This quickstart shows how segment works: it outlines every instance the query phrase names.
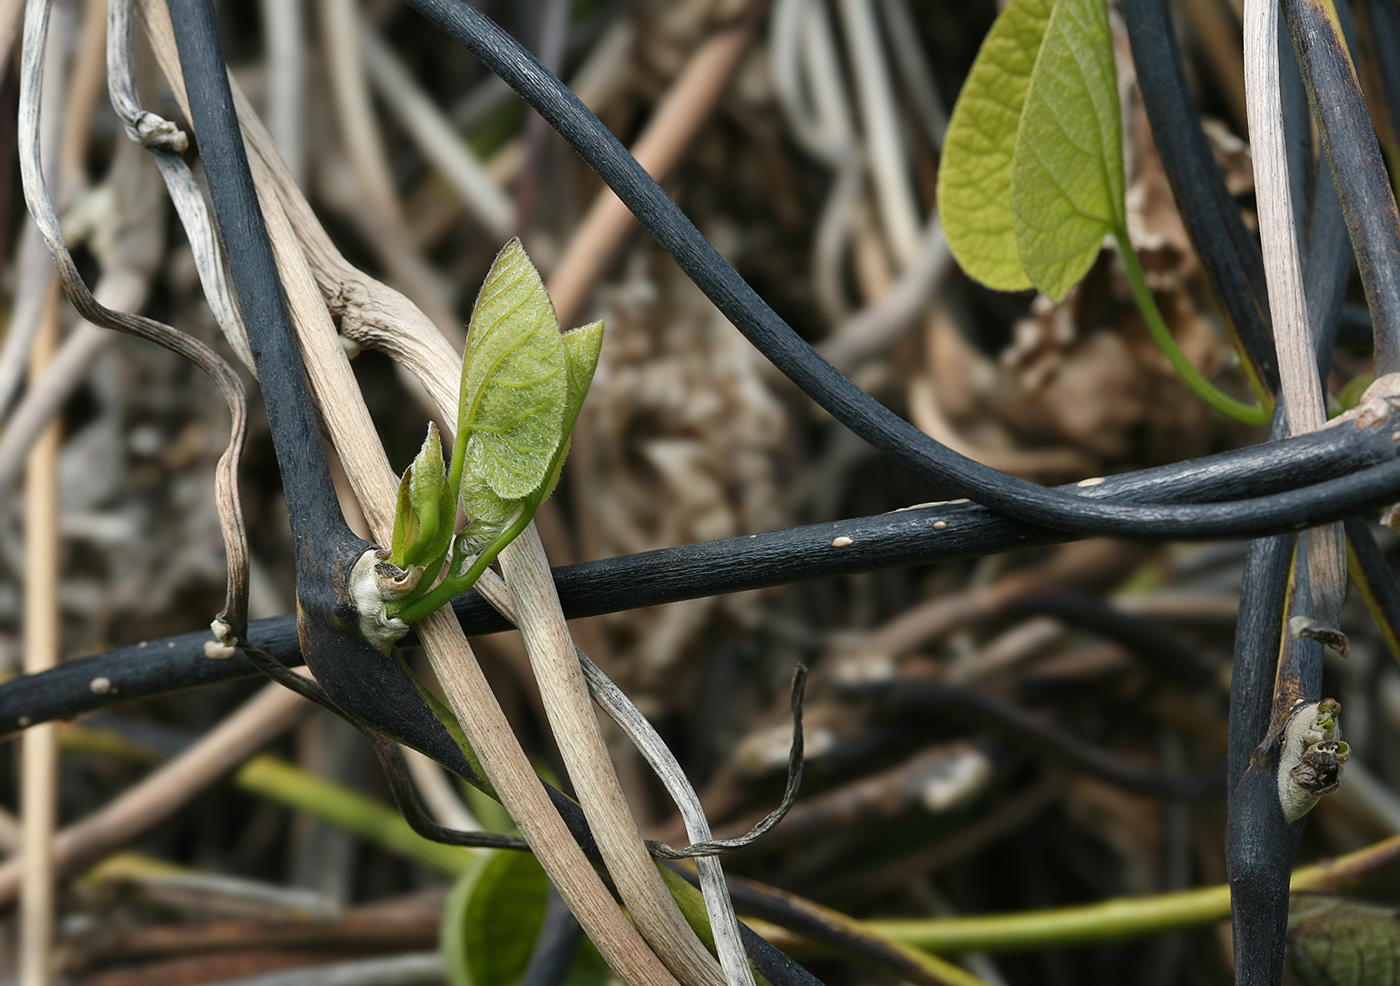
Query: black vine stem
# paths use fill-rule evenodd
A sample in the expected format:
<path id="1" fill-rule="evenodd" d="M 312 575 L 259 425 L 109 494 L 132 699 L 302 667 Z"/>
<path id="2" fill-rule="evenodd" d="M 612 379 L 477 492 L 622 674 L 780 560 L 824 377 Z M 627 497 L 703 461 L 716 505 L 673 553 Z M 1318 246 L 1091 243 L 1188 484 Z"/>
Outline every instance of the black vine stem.
<path id="1" fill-rule="evenodd" d="M 1233 792 L 1243 777 L 1253 751 L 1263 739 L 1269 727 L 1286 591 L 1296 538 L 1290 535 L 1254 540 L 1249 546 L 1240 593 L 1239 617 L 1237 621 L 1230 692 L 1230 709 L 1228 733 L 1228 789 Z"/>
<path id="2" fill-rule="evenodd" d="M 465 0 L 408 0 L 409 4 L 477 56 L 514 89 L 556 129 L 615 192 L 684 271 L 757 348 L 808 395 L 865 440 L 915 473 L 1010 516 L 1055 529 L 1130 537 L 1196 538 L 1239 535 L 1238 523 L 1249 521 L 1258 510 L 1272 511 L 1274 503 L 1219 506 L 1146 504 L 1139 505 L 1084 498 L 1032 484 L 985 467 L 938 444 L 871 398 L 819 356 L 737 274 L 613 136 L 573 94 L 512 37 Z M 1400 475 L 1368 476 L 1373 490 L 1400 491 Z M 1293 501 L 1290 510 L 1315 511 L 1320 490 Z M 1297 515 L 1305 524 L 1317 521 Z"/>
<path id="3" fill-rule="evenodd" d="M 1315 701 L 1320 694 L 1323 644 L 1318 640 L 1297 636 L 1279 627 L 1277 673 L 1265 701 L 1271 697 L 1268 730 L 1263 741 L 1251 752 L 1247 769 L 1231 795 L 1227 816 L 1225 854 L 1230 887 L 1237 986 L 1275 986 L 1281 981 L 1289 903 L 1289 878 L 1306 820 L 1304 816 L 1290 822 L 1282 812 L 1278 776 L 1282 739 L 1281 726 L 1296 700 Z M 1295 541 L 1294 560 L 1285 591 L 1280 594 L 1283 616 L 1315 616 L 1306 563 L 1306 541 Z"/>
<path id="4" fill-rule="evenodd" d="M 1276 748 L 1271 756 L 1250 767 L 1232 795 L 1226 830 L 1227 871 L 1231 890 L 1231 914 L 1238 986 L 1271 986 L 1282 981 L 1284 948 L 1289 902 L 1288 879 L 1307 818 L 1288 822 L 1279 806 L 1275 775 L 1278 759 Z M 1244 803 L 1258 810 L 1242 811 L 1236 809 Z"/>
<path id="5" fill-rule="evenodd" d="M 1372 318 L 1377 376 L 1400 370 L 1400 214 L 1356 73 L 1332 0 L 1286 0 L 1283 7 L 1321 136 L 1335 179 Z"/>
<path id="6" fill-rule="evenodd" d="M 1175 31 L 1165 0 L 1122 0 L 1122 11 L 1132 53 L 1140 93 L 1177 206 L 1212 288 L 1264 384 L 1275 393 L 1278 387 L 1278 370 L 1270 328 L 1262 255 L 1259 244 L 1245 226 L 1202 129 L 1199 116 L 1190 98 Z"/>
<path id="7" fill-rule="evenodd" d="M 597 560 L 553 570 L 566 616 L 576 618 L 706 596 L 894 567 L 933 563 L 1071 540 L 1073 536 L 996 514 L 976 504 L 960 502 L 760 533 Z M 1378 463 L 1393 462 L 1400 450 L 1392 439 L 1400 420 L 1392 419 L 1373 429 L 1344 425 L 1228 453 L 1106 478 L 1102 483 L 1078 490 L 1079 495 L 1129 501 L 1237 497 L 1249 490 L 1270 492 L 1331 475 L 1353 474 L 1330 487 L 1355 493 L 1359 479 Z M 0 684 L 0 736 L 34 723 L 69 717 L 114 703 L 253 674 L 243 656 L 211 661 L 202 651 L 209 634 L 198 632 L 126 647 Z M 302 663 L 292 616 L 255 621 L 250 628 L 250 643 L 286 663 Z M 453 601 L 458 616 L 469 636 L 508 629 L 508 623 L 474 592 Z M 1239 520 L 1234 536 L 1245 537 L 1291 530 L 1291 519 L 1266 528 Z M 1332 516 L 1344 516 L 1358 508 L 1348 501 Z M 99 691 L 90 686 L 98 678 L 107 682 Z M 832 543 L 845 537 L 851 543 L 837 548 Z M 1383 501 L 1384 493 L 1375 493 L 1371 502 Z"/>
<path id="8" fill-rule="evenodd" d="M 298 592 L 305 574 L 323 582 L 322 565 L 303 571 L 309 552 L 320 552 L 350 542 L 353 538 L 341 515 L 296 337 L 238 130 L 229 130 L 223 120 L 234 112 L 212 10 L 203 0 L 176 0 L 169 4 L 191 108 L 192 121 L 226 253 L 233 288 L 248 331 L 250 345 L 258 373 L 289 510 L 298 563 Z"/>
<path id="9" fill-rule="evenodd" d="M 1052 757 L 1108 783 L 1141 794 L 1170 799 L 1196 800 L 1218 797 L 1225 793 L 1225 770 L 1217 768 L 1203 768 L 1175 773 L 1160 772 L 1122 759 L 1067 732 L 1049 720 L 976 687 L 950 685 L 926 680 L 897 679 L 862 690 L 872 698 L 880 716 L 913 717 L 921 723 L 952 720 L 1003 734 L 1039 755 Z"/>
<path id="10" fill-rule="evenodd" d="M 356 610 L 346 591 L 350 566 L 371 545 L 351 533 L 340 511 L 294 329 L 256 193 L 232 99 L 211 0 L 171 0 L 168 4 L 190 105 L 191 121 L 207 177 L 211 201 L 227 255 L 233 288 L 245 322 L 267 410 L 291 522 L 297 570 L 298 631 L 302 655 L 329 697 L 351 717 L 366 722 L 432 756 L 468 778 L 476 776 L 458 747 L 401 669 L 359 636 Z"/>
<path id="11" fill-rule="evenodd" d="M 1389 123 L 1392 140 L 1400 141 L 1400 6 L 1390 0 L 1362 0 L 1362 7 L 1371 42 L 1371 50 L 1384 99 L 1382 100 L 1389 112 Z"/>

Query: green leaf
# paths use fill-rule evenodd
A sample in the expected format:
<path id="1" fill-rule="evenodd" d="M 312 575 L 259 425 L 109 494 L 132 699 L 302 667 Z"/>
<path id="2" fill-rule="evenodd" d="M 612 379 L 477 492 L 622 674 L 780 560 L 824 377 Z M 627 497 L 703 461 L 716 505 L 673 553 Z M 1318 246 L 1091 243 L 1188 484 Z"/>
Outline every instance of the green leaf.
<path id="1" fill-rule="evenodd" d="M 574 426 L 590 387 L 600 354 L 605 324 L 600 320 L 564 333 L 561 339 L 564 349 L 567 369 L 566 400 L 562 423 L 562 434 L 566 441 Z"/>
<path id="2" fill-rule="evenodd" d="M 548 879 L 534 856 L 525 853 L 495 852 L 466 870 L 452 891 L 444 911 L 440 945 L 451 986 L 512 986 L 522 981 L 534 943 L 543 924 L 548 894 Z M 604 968 L 592 949 L 583 949 L 565 981 L 570 986 L 591 986 L 602 981 Z"/>
<path id="3" fill-rule="evenodd" d="M 1372 904 L 1343 897 L 1310 894 L 1293 896 L 1287 938 L 1289 960 L 1293 972 L 1304 986 L 1395 986 L 1398 981 L 1395 958 L 1400 952 L 1400 921 L 1394 906 Z"/>
<path id="4" fill-rule="evenodd" d="M 557 451 L 553 465 L 542 486 L 527 499 L 535 509 L 551 495 L 559 479 L 571 445 L 571 434 L 588 392 L 600 353 L 603 334 L 603 321 L 598 321 L 571 331 L 563 336 L 568 372 L 567 397 L 563 422 L 563 440 Z"/>
<path id="5" fill-rule="evenodd" d="M 509 527 L 522 508 L 522 500 L 507 500 L 499 497 L 484 479 L 468 470 L 463 477 L 461 501 L 470 520 L 454 545 L 454 561 L 449 574 L 457 576 L 461 564 L 467 556 L 478 552 Z"/>
<path id="6" fill-rule="evenodd" d="M 601 320 L 564 333 L 561 340 L 566 372 L 566 383 L 561 422 L 561 439 L 549 467 L 536 488 L 515 500 L 500 496 L 487 477 L 473 470 L 470 457 L 462 478 L 462 504 L 471 521 L 463 533 L 457 552 L 458 562 L 468 554 L 480 551 L 516 519 L 523 499 L 531 512 L 549 496 L 558 480 L 569 445 L 569 437 L 587 394 L 600 354 L 604 328 Z"/>
<path id="7" fill-rule="evenodd" d="M 1032 283 L 1023 270 L 1016 238 L 1011 193 L 1013 156 L 1024 103 L 1032 74 L 1051 15 L 1053 0 L 1011 0 L 984 40 L 952 113 L 939 169 L 937 199 L 950 251 L 967 274 L 995 289 L 1009 291 L 1029 288 Z"/>
<path id="8" fill-rule="evenodd" d="M 558 323 L 542 281 L 518 240 L 512 240 L 498 255 L 477 298 L 469 328 L 461 391 L 457 442 L 466 442 L 465 471 L 481 479 L 497 497 L 518 500 L 538 488 L 548 475 L 562 439 L 562 420 L 567 387 L 567 368 Z"/>
<path id="9" fill-rule="evenodd" d="M 419 453 L 403 475 L 399 487 L 392 543 L 391 561 L 400 568 L 421 563 L 435 555 L 440 558 L 445 551 L 455 522 L 455 506 L 443 462 L 440 435 L 435 425 L 430 421 L 427 435 Z"/>
<path id="10" fill-rule="evenodd" d="M 1019 123 L 1011 171 L 1011 204 L 1020 259 L 1026 274 L 1040 291 L 1057 301 L 1085 274 L 1097 256 L 1105 236 L 1126 228 L 1121 123 L 1112 41 L 1105 0 L 1056 0 L 1031 77 Z"/>
<path id="11" fill-rule="evenodd" d="M 400 568 L 404 568 L 407 545 L 416 539 L 419 533 L 418 519 L 412 508 L 411 489 L 413 467 L 410 465 L 401 478 L 398 491 L 395 519 L 391 545 L 391 561 Z"/>
<path id="12" fill-rule="evenodd" d="M 534 941 L 542 924 L 547 896 L 547 877 L 531 855 L 518 853 L 493 853 L 472 866 L 457 882 L 445 907 L 441 932 L 441 948 L 451 986 L 502 986 L 517 981 L 523 975 Z"/>

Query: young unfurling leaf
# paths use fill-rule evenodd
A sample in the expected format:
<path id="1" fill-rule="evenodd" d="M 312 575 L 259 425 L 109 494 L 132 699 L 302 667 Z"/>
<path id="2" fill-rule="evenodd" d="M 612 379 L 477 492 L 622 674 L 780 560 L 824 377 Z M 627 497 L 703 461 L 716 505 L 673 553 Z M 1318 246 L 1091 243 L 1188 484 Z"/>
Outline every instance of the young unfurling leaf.
<path id="1" fill-rule="evenodd" d="M 455 507 L 443 463 L 440 435 L 435 425 L 430 422 L 427 435 L 418 455 L 405 472 L 400 484 L 392 546 L 391 561 L 400 568 L 420 563 L 431 556 L 435 548 L 445 548 L 455 517 Z"/>
<path id="2" fill-rule="evenodd" d="M 421 618 L 468 588 L 505 545 L 523 530 L 557 483 L 569 445 L 569 436 L 590 386 L 601 349 L 603 322 L 595 322 L 562 335 L 542 281 L 517 240 L 502 249 L 486 278 L 472 315 L 462 378 L 458 428 L 442 495 L 448 498 L 436 514 L 438 540 L 426 541 L 420 529 L 427 524 L 425 511 L 409 509 L 418 475 L 418 464 L 400 492 L 402 532 L 396 527 L 393 557 L 398 564 L 421 564 L 426 574 L 419 588 L 388 605 L 392 615 L 407 623 Z M 449 546 L 447 538 L 458 501 L 468 515 L 468 525 Z M 432 584 L 446 561 L 446 571 L 440 583 Z"/>
<path id="3" fill-rule="evenodd" d="M 461 502 L 470 520 L 462 536 L 463 547 L 471 554 L 482 550 L 514 522 L 522 505 L 531 515 L 551 493 L 557 481 L 568 450 L 569 436 L 584 402 L 598 361 L 603 335 L 603 322 L 597 321 L 564 334 L 561 339 L 566 369 L 566 390 L 561 423 L 561 440 L 552 457 L 549 470 L 536 488 L 518 499 L 507 499 L 498 495 L 486 476 L 472 468 L 476 461 L 468 449 L 467 467 L 462 478 Z"/>
<path id="4" fill-rule="evenodd" d="M 512 240 L 498 255 L 479 294 L 470 323 L 463 372 L 456 443 L 465 443 L 465 468 L 503 499 L 520 499 L 537 489 L 547 476 L 562 438 L 562 421 L 567 388 L 567 369 L 558 323 L 542 281 L 518 240 Z M 461 461 L 454 447 L 454 468 Z"/>
<path id="5" fill-rule="evenodd" d="M 562 424 L 562 432 L 566 437 L 571 433 L 591 384 L 600 354 L 603 337 L 604 323 L 599 320 L 564 333 L 561 338 L 565 352 L 567 373 L 566 402 Z"/>

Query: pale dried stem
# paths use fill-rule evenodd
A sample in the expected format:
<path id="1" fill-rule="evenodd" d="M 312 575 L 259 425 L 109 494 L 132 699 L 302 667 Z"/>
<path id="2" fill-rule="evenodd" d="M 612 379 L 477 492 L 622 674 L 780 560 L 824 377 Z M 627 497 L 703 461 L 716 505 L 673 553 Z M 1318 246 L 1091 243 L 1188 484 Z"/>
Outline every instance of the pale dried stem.
<path id="1" fill-rule="evenodd" d="M 90 209 L 92 228 L 87 230 L 87 240 L 103 271 L 92 294 L 100 306 L 119 311 L 139 311 L 148 295 L 150 281 L 163 258 L 165 212 L 141 159 L 143 152 L 124 143 L 120 145 L 101 194 L 93 194 L 90 200 L 101 204 Z M 6 493 L 18 476 L 25 456 L 41 430 L 85 377 L 88 370 L 115 337 L 111 332 L 84 321 L 70 333 L 42 379 L 30 387 L 0 435 L 0 495 Z M 117 112 L 132 126 L 142 114 L 136 96 L 130 61 L 129 31 L 121 30 L 129 21 L 129 0 L 113 0 L 110 17 L 117 30 L 105 62 L 110 68 Z M 202 199 L 190 178 L 185 198 L 192 196 L 197 216 L 186 215 L 185 223 L 203 276 L 210 267 L 221 284 L 222 276 L 216 238 L 205 218 L 202 236 L 196 233 L 203 210 Z M 89 128 L 66 128 L 65 140 L 88 134 Z M 179 200 L 182 189 L 172 182 L 171 196 Z M 91 32 L 100 39 L 106 32 Z M 212 248 L 212 256 L 199 259 Z"/>
<path id="2" fill-rule="evenodd" d="M 1317 368 L 1314 336 L 1309 325 L 1288 165 L 1280 91 L 1279 6 L 1274 0 L 1248 0 L 1245 6 L 1245 57 L 1247 104 L 1260 231 L 1272 325 L 1279 366 L 1281 396 L 1292 436 L 1314 430 L 1326 425 L 1325 399 Z M 1339 523 L 1310 528 L 1306 533 L 1308 568 L 1315 617 L 1326 626 L 1335 627 L 1346 588 L 1346 566 L 1343 530 Z"/>
<path id="3" fill-rule="evenodd" d="M 402 225 L 403 217 L 371 101 L 361 46 L 361 25 L 354 0 L 322 0 L 319 4 L 322 50 L 331 85 L 331 92 L 341 135 L 352 167 L 368 200 L 368 205 L 382 217 Z"/>
<path id="4" fill-rule="evenodd" d="M 562 610 L 542 544 L 532 524 L 501 552 L 500 560 L 526 646 L 551 725 L 570 778 L 608 868 L 634 920 L 673 973 L 686 984 L 723 986 L 724 973 L 692 932 L 661 879 L 637 827 L 612 764 Z"/>
<path id="5" fill-rule="evenodd" d="M 256 369 L 239 308 L 225 276 L 222 246 L 201 190 L 181 155 L 188 138 L 183 132 L 176 132 L 173 124 L 143 110 L 137 88 L 134 55 L 133 0 L 108 0 L 109 15 L 107 57 L 110 100 L 130 139 L 147 150 L 156 163 L 186 235 L 209 306 L 223 336 L 244 366 L 256 377 Z"/>
<path id="6" fill-rule="evenodd" d="M 581 666 L 593 699 L 612 719 L 639 751 L 661 781 L 683 818 L 687 836 L 694 843 L 709 843 L 713 837 L 702 803 L 675 757 L 655 730 L 617 686 L 576 647 L 574 653 Z M 695 860 L 718 957 L 727 982 L 733 986 L 753 986 L 753 977 L 743 945 L 738 921 L 718 856 L 703 856 Z M 488 569 L 477 583 L 476 590 L 511 623 L 518 624 L 514 598 L 504 581 Z"/>
<path id="7" fill-rule="evenodd" d="M 610 896 L 549 801 L 490 689 L 460 628 L 450 613 L 418 623 L 419 635 L 447 697 L 489 779 L 554 884 L 609 963 L 628 983 L 661 985 L 674 982 Z M 313 391 L 323 409 L 323 419 L 373 532 L 381 544 L 391 540 L 398 483 L 382 448 L 314 278 L 275 187 L 262 174 L 258 192 Z M 433 334 L 444 350 L 447 343 Z"/>
<path id="8" fill-rule="evenodd" d="M 500 708 L 451 611 L 445 607 L 415 625 L 427 648 L 430 663 L 490 780 L 561 895 L 612 968 L 629 983 L 676 984 L 675 980 L 612 901 L 543 791 Z M 515 763 L 512 769 L 500 770 L 501 765 Z"/>
<path id="9" fill-rule="evenodd" d="M 889 60 L 881 46 L 873 5 L 865 0 L 841 0 L 839 7 L 845 26 L 864 132 L 866 162 L 871 174 L 885 235 L 901 268 L 911 262 L 919 250 L 920 222 L 891 84 L 887 71 Z"/>
<path id="10" fill-rule="evenodd" d="M 394 107 L 400 121 L 423 153 L 453 189 L 464 205 L 494 234 L 503 238 L 509 235 L 514 223 L 515 209 L 510 199 L 494 182 L 435 103 L 420 88 L 394 54 L 372 31 L 362 29 L 359 33 L 360 49 L 371 78 L 387 103 Z"/>
<path id="11" fill-rule="evenodd" d="M 24 377 L 29 349 L 38 326 L 45 295 L 40 293 L 23 299 L 17 298 L 0 349 L 0 421 L 4 417 Z M 25 283 L 52 270 L 41 235 L 31 224 L 25 224 L 19 237 L 17 275 L 18 283 Z M 24 8 L 24 0 L 0 0 L 0 71 L 8 68 L 10 58 L 19 48 L 19 30 Z M 22 299 L 29 307 L 20 305 Z"/>
<path id="12" fill-rule="evenodd" d="M 21 807 L 22 823 L 20 859 L 23 871 L 19 945 L 19 986 L 48 986 L 52 976 L 55 888 L 53 844 L 57 813 L 58 760 L 55 725 L 50 723 L 27 732 L 23 738 Z M 46 671 L 58 664 L 60 640 L 58 588 L 59 584 L 59 510 L 58 465 L 60 434 L 56 420 L 47 426 L 31 450 L 26 469 L 24 525 L 25 529 L 24 670 L 28 675 Z M 58 347 L 58 297 L 55 282 L 50 278 L 42 289 L 47 295 L 41 326 L 31 349 L 30 379 L 41 378 Z"/>
<path id="13" fill-rule="evenodd" d="M 187 751 L 166 764 L 91 816 L 62 830 L 54 840 L 53 855 L 56 874 L 63 877 L 97 861 L 161 822 L 298 720 L 315 706 L 275 683 L 264 688 Z M 20 860 L 12 859 L 0 865 L 0 906 L 13 901 L 20 884 Z"/>
<path id="14" fill-rule="evenodd" d="M 753 39 L 757 24 L 751 10 L 742 20 L 715 33 L 696 50 L 662 101 L 657 105 L 644 132 L 630 152 L 651 176 L 661 181 L 675 165 L 723 93 Z M 631 212 L 611 190 L 602 191 L 572 236 L 548 280 L 548 290 L 562 326 L 574 325 L 592 290 L 623 238 L 636 222 Z"/>

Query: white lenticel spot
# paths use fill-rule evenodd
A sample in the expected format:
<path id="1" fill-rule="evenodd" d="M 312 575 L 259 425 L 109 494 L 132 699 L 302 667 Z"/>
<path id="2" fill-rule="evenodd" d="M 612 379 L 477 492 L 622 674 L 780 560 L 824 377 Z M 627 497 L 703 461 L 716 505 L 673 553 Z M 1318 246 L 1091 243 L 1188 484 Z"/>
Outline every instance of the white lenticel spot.
<path id="1" fill-rule="evenodd" d="M 933 526 L 935 530 L 942 531 L 940 530 L 945 530 L 948 526 L 947 521 L 939 520 L 934 522 Z"/>
<path id="2" fill-rule="evenodd" d="M 106 677 L 96 677 L 90 681 L 90 689 L 94 694 L 101 695 L 109 694 L 112 690 L 112 683 L 110 679 Z"/>
<path id="3" fill-rule="evenodd" d="M 853 543 L 851 538 L 844 536 L 837 536 L 831 543 L 832 547 L 840 548 L 848 546 Z"/>
<path id="4" fill-rule="evenodd" d="M 1101 484 L 1105 481 L 1104 477 L 1092 477 L 1081 480 L 1076 485 L 1081 488 L 1086 488 L 1096 486 Z"/>

